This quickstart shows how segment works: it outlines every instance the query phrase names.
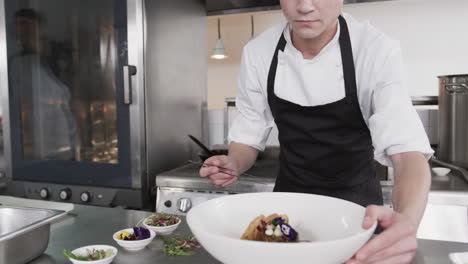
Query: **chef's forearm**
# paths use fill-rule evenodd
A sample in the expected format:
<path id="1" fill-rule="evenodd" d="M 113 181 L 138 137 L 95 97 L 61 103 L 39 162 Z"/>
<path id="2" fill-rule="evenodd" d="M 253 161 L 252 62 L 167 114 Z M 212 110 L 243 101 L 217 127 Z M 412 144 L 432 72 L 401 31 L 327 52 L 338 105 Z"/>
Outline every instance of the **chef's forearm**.
<path id="1" fill-rule="evenodd" d="M 407 152 L 394 155 L 391 157 L 394 167 L 394 175 L 393 204 L 395 211 L 407 216 L 412 220 L 416 227 L 418 226 L 424 213 L 427 202 L 427 198 L 431 183 L 431 176 L 429 166 L 423 154 L 419 152 Z"/>
<path id="2" fill-rule="evenodd" d="M 244 172 L 250 168 L 252 167 L 256 160 L 258 154 L 258 150 L 254 148 L 247 145 L 235 142 L 231 142 L 229 146 L 229 152 L 228 156 L 234 159 L 238 166 L 237 170 Z"/>

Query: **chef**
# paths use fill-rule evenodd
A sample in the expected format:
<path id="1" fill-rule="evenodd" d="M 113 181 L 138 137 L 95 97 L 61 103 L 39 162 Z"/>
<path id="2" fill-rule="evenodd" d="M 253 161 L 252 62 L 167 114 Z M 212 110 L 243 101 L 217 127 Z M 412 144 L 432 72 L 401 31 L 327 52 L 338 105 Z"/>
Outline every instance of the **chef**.
<path id="1" fill-rule="evenodd" d="M 433 153 L 420 120 L 406 91 L 399 44 L 367 23 L 359 22 L 349 15 L 342 13 L 343 0 L 280 0 L 281 8 L 288 22 L 274 26 L 249 42 L 243 49 L 236 104 L 240 113 L 233 123 L 229 137 L 229 155 L 212 157 L 204 163 L 228 168 L 237 171 L 247 171 L 254 163 L 258 153 L 264 149 L 269 133 L 276 123 L 279 132 L 280 152 L 280 168 L 274 189 L 278 192 L 298 192 L 332 196 L 354 202 L 367 207 L 363 227 L 370 228 L 377 220 L 382 231 L 359 250 L 347 263 L 410 263 L 414 257 L 417 246 L 416 231 L 424 211 L 430 186 L 430 173 L 427 160 Z M 374 159 L 394 169 L 393 211 L 383 206 L 381 187 L 373 165 Z M 216 186 L 223 188 L 235 182 L 237 177 L 222 173 L 217 167 L 209 166 L 200 169 L 200 175 L 207 178 Z"/>

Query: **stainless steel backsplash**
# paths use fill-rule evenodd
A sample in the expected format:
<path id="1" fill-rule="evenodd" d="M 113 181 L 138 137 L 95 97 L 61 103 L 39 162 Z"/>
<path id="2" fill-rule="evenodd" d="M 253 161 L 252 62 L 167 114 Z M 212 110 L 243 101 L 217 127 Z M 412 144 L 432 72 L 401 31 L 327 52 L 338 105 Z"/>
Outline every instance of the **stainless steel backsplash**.
<path id="1" fill-rule="evenodd" d="M 419 115 L 423 124 L 425 130 L 428 136 L 431 145 L 437 145 L 438 143 L 438 107 L 436 106 L 428 106 L 426 107 L 416 108 L 417 112 Z"/>

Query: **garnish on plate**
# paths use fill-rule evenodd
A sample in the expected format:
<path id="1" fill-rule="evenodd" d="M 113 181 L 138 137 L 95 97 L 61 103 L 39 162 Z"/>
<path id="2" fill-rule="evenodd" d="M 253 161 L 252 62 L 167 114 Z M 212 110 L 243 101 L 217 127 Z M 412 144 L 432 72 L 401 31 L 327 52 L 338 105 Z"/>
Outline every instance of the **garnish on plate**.
<path id="1" fill-rule="evenodd" d="M 74 254 L 70 251 L 65 249 L 63 250 L 63 254 L 67 257 L 72 259 L 84 261 L 90 261 L 99 260 L 112 256 L 114 253 L 112 249 L 104 250 L 103 249 L 99 250 L 93 248 L 92 250 L 88 249 L 86 249 L 86 255 L 76 255 Z"/>
<path id="2" fill-rule="evenodd" d="M 269 242 L 298 242 L 298 233 L 288 224 L 289 218 L 285 215 L 273 214 L 267 217 L 261 215 L 254 219 L 249 225 L 240 239 L 249 240 Z"/>
<path id="3" fill-rule="evenodd" d="M 164 213 L 159 213 L 161 214 L 155 214 L 150 216 L 145 220 L 147 225 L 152 226 L 159 227 L 170 226 L 178 223 L 180 220 L 177 216 Z"/>
<path id="4" fill-rule="evenodd" d="M 164 253 L 169 256 L 187 256 L 192 255 L 196 252 L 194 250 L 201 247 L 194 237 L 190 236 L 178 236 L 169 238 L 162 236 L 159 237 L 164 241 Z"/>

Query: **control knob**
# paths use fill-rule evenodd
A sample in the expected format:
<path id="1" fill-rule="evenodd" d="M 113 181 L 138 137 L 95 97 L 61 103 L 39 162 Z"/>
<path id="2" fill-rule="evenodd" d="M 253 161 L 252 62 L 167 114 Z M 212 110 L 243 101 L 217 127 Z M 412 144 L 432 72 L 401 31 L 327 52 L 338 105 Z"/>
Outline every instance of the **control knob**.
<path id="1" fill-rule="evenodd" d="M 82 192 L 80 195 L 80 200 L 85 203 L 87 203 L 91 201 L 91 196 L 89 192 L 85 191 L 86 192 Z"/>
<path id="2" fill-rule="evenodd" d="M 48 189 L 46 188 L 42 188 L 41 190 L 40 188 L 39 194 L 42 199 L 48 199 L 50 195 L 50 193 Z"/>
<path id="3" fill-rule="evenodd" d="M 192 203 L 190 199 L 188 198 L 182 198 L 177 201 L 178 209 L 180 212 L 187 213 L 190 209 L 192 207 Z"/>
<path id="4" fill-rule="evenodd" d="M 66 189 L 62 189 L 59 193 L 59 195 L 60 199 L 66 201 L 64 200 L 69 200 L 71 197 L 72 193 L 70 189 L 68 188 L 64 188 Z"/>

